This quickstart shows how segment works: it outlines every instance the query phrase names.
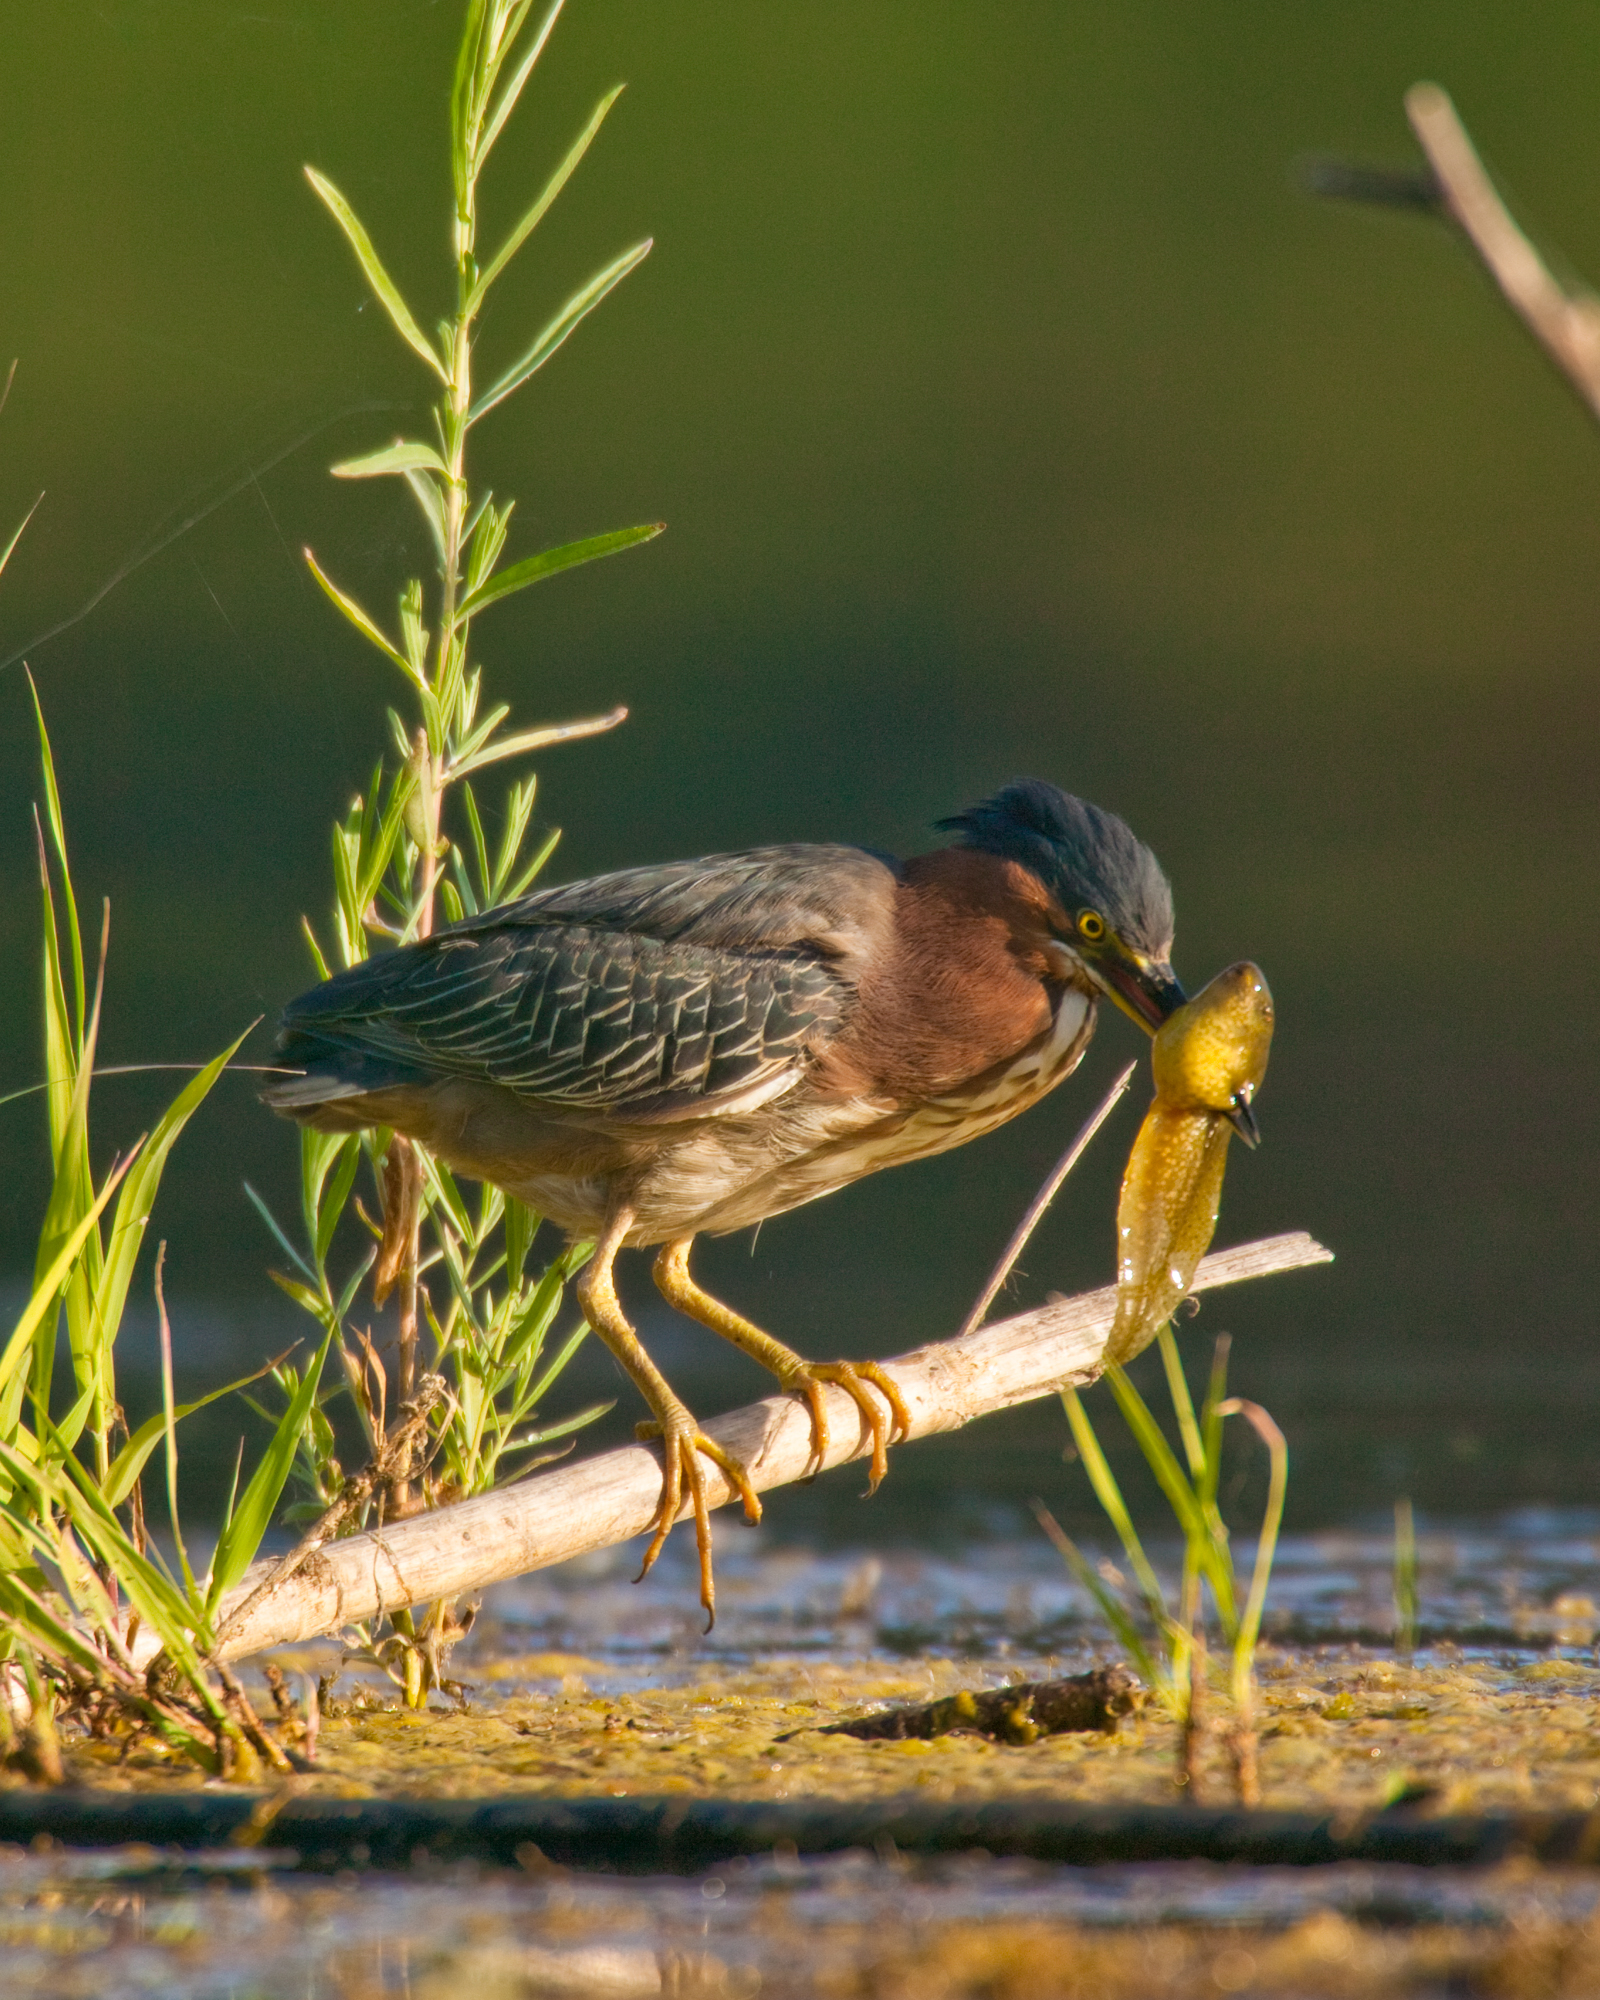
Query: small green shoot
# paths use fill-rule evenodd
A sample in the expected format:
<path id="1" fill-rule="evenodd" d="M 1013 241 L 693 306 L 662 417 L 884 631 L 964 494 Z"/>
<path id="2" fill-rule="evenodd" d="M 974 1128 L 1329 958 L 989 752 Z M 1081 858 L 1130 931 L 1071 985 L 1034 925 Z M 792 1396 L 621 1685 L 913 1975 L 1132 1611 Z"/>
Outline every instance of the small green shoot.
<path id="1" fill-rule="evenodd" d="M 1144 1614 L 1145 1629 L 1123 1592 L 1122 1580 L 1105 1564 L 1098 1575 L 1041 1504 L 1034 1510 L 1078 1582 L 1089 1592 L 1117 1641 L 1185 1731 L 1185 1775 L 1193 1777 L 1205 1690 L 1204 1593 L 1208 1593 L 1229 1652 L 1227 1686 L 1234 1713 L 1228 1744 L 1241 1803 L 1256 1804 L 1255 1658 L 1287 1489 L 1287 1445 L 1279 1428 L 1258 1404 L 1226 1395 L 1227 1335 L 1217 1341 L 1206 1397 L 1197 1416 L 1170 1324 L 1158 1336 L 1182 1454 L 1181 1460 L 1125 1371 L 1114 1364 L 1106 1368 L 1106 1383 L 1171 1510 L 1184 1542 L 1177 1606 L 1170 1604 L 1078 1391 L 1063 1390 L 1062 1398 L 1079 1458 L 1123 1549 Z M 1269 1484 L 1250 1582 L 1241 1608 L 1230 1542 L 1217 1502 L 1225 1419 L 1242 1416 L 1269 1450 Z"/>
<path id="2" fill-rule="evenodd" d="M 1400 1658 L 1408 1662 L 1416 1650 L 1418 1639 L 1418 1605 L 1417 1551 L 1413 1505 L 1408 1496 L 1396 1499 L 1394 1510 L 1393 1591 L 1395 1649 Z"/>

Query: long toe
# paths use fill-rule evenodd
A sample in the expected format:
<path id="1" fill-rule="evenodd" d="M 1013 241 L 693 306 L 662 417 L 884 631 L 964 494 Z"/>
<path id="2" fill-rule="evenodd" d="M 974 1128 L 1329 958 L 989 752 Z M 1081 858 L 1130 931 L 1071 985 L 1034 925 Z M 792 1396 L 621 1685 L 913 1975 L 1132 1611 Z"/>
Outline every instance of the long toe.
<path id="1" fill-rule="evenodd" d="M 911 1414 L 899 1386 L 878 1363 L 870 1361 L 855 1364 L 856 1373 L 879 1390 L 890 1407 L 893 1422 L 889 1442 L 909 1438 L 911 1427 Z"/>
<path id="2" fill-rule="evenodd" d="M 701 1582 L 700 1599 L 708 1615 L 708 1633 L 715 1623 L 715 1595 L 709 1503 L 702 1458 L 712 1461 L 742 1502 L 746 1520 L 756 1525 L 762 1517 L 761 1503 L 742 1463 L 699 1429 L 685 1409 L 666 1419 L 638 1424 L 635 1434 L 642 1440 L 661 1439 L 664 1459 L 661 1501 L 652 1524 L 652 1535 L 637 1581 L 647 1575 L 683 1505 L 685 1489 L 693 1512 Z"/>
<path id="3" fill-rule="evenodd" d="M 876 1363 L 804 1363 L 789 1386 L 806 1395 L 812 1409 L 814 1461 L 819 1470 L 827 1445 L 828 1432 L 818 1385 L 825 1383 L 840 1387 L 855 1401 L 861 1420 L 863 1442 L 870 1441 L 869 1493 L 874 1492 L 888 1470 L 887 1446 L 896 1437 L 908 1433 L 911 1417 L 897 1386 Z M 878 1389 L 889 1409 L 889 1420 L 867 1387 L 869 1381 Z"/>
<path id="4" fill-rule="evenodd" d="M 636 1426 L 636 1436 L 642 1441 L 662 1438 L 664 1462 L 661 1493 L 656 1512 L 651 1523 L 651 1537 L 635 1582 L 642 1582 L 654 1564 L 681 1506 L 682 1492 L 682 1455 L 666 1426 L 659 1422 L 643 1422 Z"/>

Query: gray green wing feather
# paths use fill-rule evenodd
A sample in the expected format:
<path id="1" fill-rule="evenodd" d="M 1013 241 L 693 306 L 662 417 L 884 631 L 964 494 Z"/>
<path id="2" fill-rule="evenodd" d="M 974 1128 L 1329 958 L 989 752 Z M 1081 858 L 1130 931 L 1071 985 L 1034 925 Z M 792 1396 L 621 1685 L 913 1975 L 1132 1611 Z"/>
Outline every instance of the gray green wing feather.
<path id="1" fill-rule="evenodd" d="M 836 1032 L 852 999 L 858 962 L 888 912 L 894 877 L 885 863 L 859 849 L 792 848 L 633 871 L 540 893 L 358 966 L 302 996 L 286 1012 L 279 1060 L 306 1073 L 266 1093 L 285 1111 L 391 1086 L 463 1079 L 491 1083 L 551 1106 L 646 1117 L 681 1115 L 782 1090 L 802 1073 L 810 1052 Z"/>

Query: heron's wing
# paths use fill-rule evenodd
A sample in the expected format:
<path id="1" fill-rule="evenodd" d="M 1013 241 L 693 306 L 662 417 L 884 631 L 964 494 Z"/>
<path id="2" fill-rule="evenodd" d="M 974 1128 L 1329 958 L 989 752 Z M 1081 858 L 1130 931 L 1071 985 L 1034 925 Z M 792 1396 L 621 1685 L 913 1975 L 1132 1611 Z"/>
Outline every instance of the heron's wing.
<path id="1" fill-rule="evenodd" d="M 397 1084 L 463 1079 L 491 1083 L 549 1105 L 640 1119 L 705 1115 L 750 1108 L 791 1087 L 814 1051 L 836 1032 L 853 993 L 855 962 L 874 923 L 887 918 L 893 875 L 859 850 L 833 850 L 869 864 L 854 884 L 826 891 L 812 850 L 778 850 L 789 865 L 774 867 L 770 852 L 615 876 L 526 899 L 350 970 L 300 998 L 287 1012 L 280 1059 L 307 1072 L 268 1094 L 284 1110 Z"/>
<path id="2" fill-rule="evenodd" d="M 566 924 L 740 952 L 792 950 L 833 960 L 848 980 L 889 921 L 897 867 L 869 850 L 845 845 L 791 844 L 628 870 L 539 891 L 454 927 L 457 935 L 514 926 Z"/>

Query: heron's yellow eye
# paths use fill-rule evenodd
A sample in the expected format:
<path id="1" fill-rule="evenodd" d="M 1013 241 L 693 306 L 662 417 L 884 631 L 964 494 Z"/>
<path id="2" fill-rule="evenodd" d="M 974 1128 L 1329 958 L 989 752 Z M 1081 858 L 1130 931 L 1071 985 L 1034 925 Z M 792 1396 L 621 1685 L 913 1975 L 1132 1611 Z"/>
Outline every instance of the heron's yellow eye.
<path id="1" fill-rule="evenodd" d="M 1094 910 L 1085 910 L 1080 913 L 1077 919 L 1077 926 L 1080 934 L 1088 943 L 1100 943 L 1106 935 L 1106 925 L 1102 917 Z"/>

